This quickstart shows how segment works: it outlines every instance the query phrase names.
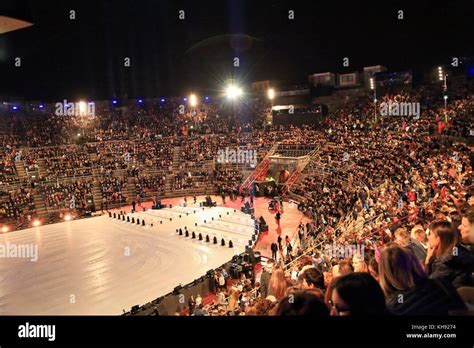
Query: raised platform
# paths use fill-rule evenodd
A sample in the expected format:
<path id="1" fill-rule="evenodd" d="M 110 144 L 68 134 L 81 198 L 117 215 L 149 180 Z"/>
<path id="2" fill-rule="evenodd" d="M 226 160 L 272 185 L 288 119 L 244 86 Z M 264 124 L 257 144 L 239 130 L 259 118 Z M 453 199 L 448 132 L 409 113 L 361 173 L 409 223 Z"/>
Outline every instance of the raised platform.
<path id="1" fill-rule="evenodd" d="M 245 243 L 239 242 L 251 239 L 252 225 L 236 225 L 233 221 L 249 222 L 249 216 L 231 208 L 221 207 L 207 208 L 191 207 L 186 208 L 176 207 L 171 209 L 151 210 L 128 215 L 146 222 L 145 226 L 130 223 L 109 217 L 108 215 L 38 227 L 0 235 L 0 244 L 37 246 L 38 260 L 33 262 L 30 258 L 2 258 L 0 265 L 0 315 L 117 315 L 137 304 L 143 304 L 168 293 L 180 284 L 184 285 L 202 276 L 209 270 L 220 266 L 245 249 Z M 218 245 L 210 243 L 177 235 L 176 230 L 186 226 L 190 232 L 200 230 L 220 236 Z M 227 238 L 225 247 L 220 245 L 220 238 Z M 231 238 L 234 244 L 233 249 L 227 246 Z M 225 218 L 219 221 L 219 215 Z"/>

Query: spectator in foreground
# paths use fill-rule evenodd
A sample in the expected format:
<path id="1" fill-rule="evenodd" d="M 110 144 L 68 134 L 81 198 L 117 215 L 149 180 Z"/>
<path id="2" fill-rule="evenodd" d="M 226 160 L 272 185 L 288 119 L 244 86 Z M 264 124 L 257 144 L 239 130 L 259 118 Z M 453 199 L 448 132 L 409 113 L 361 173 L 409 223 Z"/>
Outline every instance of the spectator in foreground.
<path id="1" fill-rule="evenodd" d="M 401 247 L 394 243 L 390 243 L 380 252 L 379 263 L 379 270 L 380 284 L 385 294 L 387 301 L 387 306 L 390 312 L 396 315 L 447 315 L 449 311 L 465 309 L 465 306 L 454 288 L 448 281 L 440 279 L 429 279 L 421 264 L 412 251 L 409 249 Z"/>
<path id="2" fill-rule="evenodd" d="M 273 268 L 268 288 L 268 295 L 274 296 L 276 300 L 280 300 L 285 296 L 285 292 L 289 285 L 286 279 L 284 271 L 281 266 L 278 265 Z"/>
<path id="3" fill-rule="evenodd" d="M 465 247 L 460 244 L 460 234 L 458 230 L 454 230 L 449 222 L 445 221 L 435 221 L 430 225 L 429 248 L 427 253 L 426 262 L 427 268 L 430 278 L 445 278 L 457 288 L 463 286 L 474 286 L 472 275 L 474 271 L 474 256 Z"/>
<path id="4" fill-rule="evenodd" d="M 302 289 L 320 289 L 320 290 L 324 289 L 324 278 L 322 274 L 317 268 L 313 267 L 309 267 L 303 272 L 298 276 L 298 280 L 302 283 L 300 285 Z"/>
<path id="5" fill-rule="evenodd" d="M 329 311 L 327 307 L 322 300 L 310 292 L 304 291 L 300 291 L 283 298 L 279 303 L 275 314 L 278 316 L 308 316 L 320 318 L 324 318 L 329 316 Z"/>
<path id="6" fill-rule="evenodd" d="M 374 278 L 369 273 L 363 272 L 355 272 L 335 279 L 332 290 L 330 305 L 332 306 L 331 315 L 336 316 L 379 316 L 388 314 L 385 302 L 384 294 L 380 286 Z"/>
<path id="7" fill-rule="evenodd" d="M 473 249 L 471 245 L 474 245 L 474 211 L 471 211 L 467 213 L 462 217 L 461 223 L 459 226 L 459 230 L 461 234 L 462 241 L 465 245 L 469 245 L 470 246 L 471 254 Z"/>

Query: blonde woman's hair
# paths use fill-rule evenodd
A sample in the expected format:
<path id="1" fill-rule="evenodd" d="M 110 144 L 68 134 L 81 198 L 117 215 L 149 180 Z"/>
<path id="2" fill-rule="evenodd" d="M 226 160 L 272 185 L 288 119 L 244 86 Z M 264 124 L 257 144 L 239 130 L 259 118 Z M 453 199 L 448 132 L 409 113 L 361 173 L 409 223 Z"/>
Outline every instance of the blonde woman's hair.
<path id="1" fill-rule="evenodd" d="M 273 268 L 273 269 L 271 277 L 269 281 L 269 292 L 268 290 L 269 295 L 273 295 L 277 300 L 279 300 L 285 297 L 285 293 L 288 286 L 287 287 L 287 282 L 283 268 L 278 265 Z"/>

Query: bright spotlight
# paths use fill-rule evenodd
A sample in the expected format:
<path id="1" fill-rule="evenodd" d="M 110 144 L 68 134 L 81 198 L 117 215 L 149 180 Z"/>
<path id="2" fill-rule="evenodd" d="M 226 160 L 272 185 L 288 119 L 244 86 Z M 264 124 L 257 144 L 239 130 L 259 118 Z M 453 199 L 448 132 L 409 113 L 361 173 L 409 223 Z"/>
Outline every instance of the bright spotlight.
<path id="1" fill-rule="evenodd" d="M 67 221 L 71 221 L 72 218 L 70 214 L 68 214 L 64 216 L 64 220 Z"/>
<path id="2" fill-rule="evenodd" d="M 268 98 L 271 100 L 273 100 L 275 96 L 275 93 L 274 88 L 273 90 L 272 88 L 268 90 Z"/>
<path id="3" fill-rule="evenodd" d="M 86 103 L 84 101 L 80 101 L 79 104 L 79 111 L 82 115 L 83 114 L 86 112 Z"/>
<path id="4" fill-rule="evenodd" d="M 2 229 L 3 234 L 4 233 L 8 232 L 9 229 L 8 226 L 3 226 Z"/>
<path id="5" fill-rule="evenodd" d="M 375 85 L 374 84 L 374 79 L 372 78 L 370 78 L 370 89 L 373 90 L 374 90 Z"/>
<path id="6" fill-rule="evenodd" d="M 40 220 L 37 220 L 37 219 L 33 221 L 33 226 L 36 227 L 40 226 L 41 224 Z"/>
<path id="7" fill-rule="evenodd" d="M 39 106 L 38 104 L 38 108 L 43 109 L 44 107 L 43 103 L 42 105 L 41 103 Z"/>
<path id="8" fill-rule="evenodd" d="M 242 90 L 240 87 L 233 85 L 231 85 L 227 87 L 226 92 L 226 96 L 230 99 L 235 99 L 241 95 L 242 94 Z"/>
<path id="9" fill-rule="evenodd" d="M 77 136 L 80 137 L 82 135 L 79 133 L 77 133 Z"/>
<path id="10" fill-rule="evenodd" d="M 189 98 L 189 100 L 190 106 L 195 107 L 197 104 L 197 98 L 195 94 L 191 94 Z"/>

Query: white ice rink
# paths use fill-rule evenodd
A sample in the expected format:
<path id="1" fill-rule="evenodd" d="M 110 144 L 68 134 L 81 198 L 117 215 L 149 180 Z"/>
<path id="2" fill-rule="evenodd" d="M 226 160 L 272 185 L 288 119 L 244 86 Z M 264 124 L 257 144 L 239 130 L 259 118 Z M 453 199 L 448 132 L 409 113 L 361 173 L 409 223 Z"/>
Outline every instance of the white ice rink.
<path id="1" fill-rule="evenodd" d="M 0 259 L 0 315 L 116 315 L 129 310 L 133 305 L 146 303 L 172 291 L 176 285 L 189 283 L 205 274 L 209 269 L 213 269 L 229 261 L 233 255 L 243 251 L 243 247 L 237 245 L 233 249 L 178 236 L 175 232 L 176 228 L 187 226 L 191 232 L 196 221 L 200 225 L 204 219 L 217 218 L 219 214 L 228 216 L 244 215 L 227 208 L 198 209 L 198 213 L 177 207 L 170 211 L 161 210 L 135 214 L 148 222 L 154 220 L 154 226 L 139 226 L 104 216 L 37 227 L 0 235 L 0 245 L 13 247 L 21 245 L 37 246 L 38 259 L 35 263 L 28 258 L 5 257 Z"/>

